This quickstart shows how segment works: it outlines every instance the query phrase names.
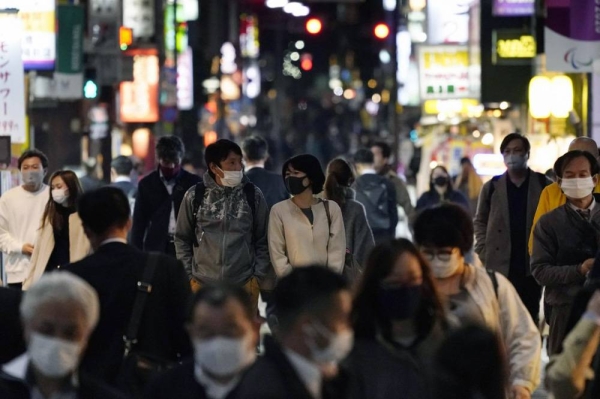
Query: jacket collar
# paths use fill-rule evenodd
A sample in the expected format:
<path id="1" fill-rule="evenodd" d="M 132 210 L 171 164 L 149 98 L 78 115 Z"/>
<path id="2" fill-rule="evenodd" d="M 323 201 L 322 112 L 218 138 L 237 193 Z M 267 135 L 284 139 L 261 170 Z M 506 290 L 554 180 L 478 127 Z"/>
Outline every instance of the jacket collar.
<path id="1" fill-rule="evenodd" d="M 30 359 L 27 353 L 25 353 L 2 366 L 2 372 L 7 376 L 12 379 L 28 385 L 32 382 L 30 371 L 29 370 Z M 76 388 L 79 386 L 79 380 L 78 373 L 74 372 L 71 377 L 70 381 L 71 387 Z"/>
<path id="2" fill-rule="evenodd" d="M 344 187 L 345 198 L 354 200 L 356 196 L 356 194 L 355 190 L 349 187 L 345 188 Z"/>

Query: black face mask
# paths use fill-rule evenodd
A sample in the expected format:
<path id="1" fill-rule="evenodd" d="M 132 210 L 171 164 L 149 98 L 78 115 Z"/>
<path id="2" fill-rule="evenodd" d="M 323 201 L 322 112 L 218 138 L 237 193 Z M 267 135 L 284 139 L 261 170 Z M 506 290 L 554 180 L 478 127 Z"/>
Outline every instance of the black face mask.
<path id="1" fill-rule="evenodd" d="M 447 185 L 449 181 L 448 177 L 442 176 L 440 176 L 433 179 L 433 181 L 434 185 L 439 186 L 445 186 Z"/>
<path id="2" fill-rule="evenodd" d="M 289 176 L 285 178 L 285 184 L 286 188 L 290 194 L 294 196 L 303 193 L 308 187 L 303 186 L 303 180 L 307 177 L 297 177 Z"/>
<path id="3" fill-rule="evenodd" d="M 415 315 L 421 303 L 421 286 L 404 286 L 400 287 L 379 288 L 378 299 L 382 314 L 392 320 L 403 320 L 411 318 Z"/>

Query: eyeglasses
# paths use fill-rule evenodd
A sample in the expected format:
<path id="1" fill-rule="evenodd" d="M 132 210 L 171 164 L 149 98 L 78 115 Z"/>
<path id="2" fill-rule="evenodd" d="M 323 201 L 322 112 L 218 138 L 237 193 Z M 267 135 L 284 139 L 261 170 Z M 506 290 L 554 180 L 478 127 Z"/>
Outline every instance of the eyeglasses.
<path id="1" fill-rule="evenodd" d="M 441 261 L 449 261 L 454 253 L 456 252 L 456 248 L 450 249 L 445 249 L 437 250 L 429 248 L 422 248 L 421 252 L 425 259 L 429 261 L 433 261 L 437 257 Z"/>

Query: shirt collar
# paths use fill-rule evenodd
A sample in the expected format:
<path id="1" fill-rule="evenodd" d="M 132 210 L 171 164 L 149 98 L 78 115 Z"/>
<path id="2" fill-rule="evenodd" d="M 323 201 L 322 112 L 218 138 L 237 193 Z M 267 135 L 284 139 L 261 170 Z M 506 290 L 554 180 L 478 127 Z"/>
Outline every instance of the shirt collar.
<path id="1" fill-rule="evenodd" d="M 122 238 L 114 237 L 101 241 L 100 246 L 102 246 L 106 244 L 118 242 L 120 243 L 127 244 L 127 240 Z"/>
<path id="2" fill-rule="evenodd" d="M 131 182 L 131 178 L 127 176 L 117 176 L 114 181 L 115 183 L 122 182 Z"/>
<path id="3" fill-rule="evenodd" d="M 264 163 L 262 164 L 255 164 L 246 166 L 245 169 L 246 172 L 252 169 L 264 169 Z"/>
<path id="4" fill-rule="evenodd" d="M 372 174 L 377 174 L 375 170 L 376 169 L 369 168 L 368 169 L 364 169 L 361 174 L 361 175 Z"/>
<path id="5" fill-rule="evenodd" d="M 194 370 L 194 374 L 197 381 L 205 389 L 207 397 L 210 399 L 223 399 L 236 387 L 240 380 L 240 375 L 235 376 L 232 380 L 227 383 L 222 384 L 214 380 L 207 375 L 203 372 L 201 367 L 195 365 Z"/>
<path id="6" fill-rule="evenodd" d="M 594 197 L 592 197 L 592 201 L 589 207 L 585 209 L 582 209 L 577 207 L 570 202 L 569 203 L 570 208 L 576 211 L 583 210 L 590 210 L 592 213 L 596 206 L 596 201 Z"/>
<path id="7" fill-rule="evenodd" d="M 7 375 L 30 386 L 34 385 L 33 377 L 30 370 L 30 359 L 27 353 L 23 354 L 2 366 L 2 371 Z M 69 388 L 76 389 L 79 385 L 79 377 L 77 372 L 74 372 L 71 377 Z"/>
<path id="8" fill-rule="evenodd" d="M 317 365 L 296 353 L 288 349 L 283 349 L 285 354 L 301 380 L 306 387 L 313 398 L 321 398 L 322 378 L 321 371 Z"/>

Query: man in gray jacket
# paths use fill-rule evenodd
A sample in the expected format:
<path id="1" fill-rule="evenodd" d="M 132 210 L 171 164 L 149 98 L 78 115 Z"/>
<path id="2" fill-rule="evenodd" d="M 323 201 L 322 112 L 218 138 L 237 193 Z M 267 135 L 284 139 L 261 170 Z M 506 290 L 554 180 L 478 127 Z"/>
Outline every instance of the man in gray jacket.
<path id="1" fill-rule="evenodd" d="M 491 269 L 502 274 L 510 280 L 537 325 L 542 289 L 531 275 L 527 245 L 536 208 L 542 191 L 549 182 L 543 174 L 534 172 L 527 166 L 530 150 L 530 144 L 526 137 L 513 132 L 505 137 L 500 147 L 508 172 L 493 178 L 484 185 L 480 194 L 477 211 L 474 222 L 476 242 L 474 248 L 486 268 Z"/>
<path id="2" fill-rule="evenodd" d="M 242 169 L 242 151 L 238 145 L 228 140 L 220 140 L 205 149 L 205 160 L 209 170 L 204 176 L 204 180 L 188 190 L 179 211 L 175 236 L 175 243 L 177 258 L 182 261 L 190 278 L 191 287 L 195 292 L 204 284 L 219 281 L 224 281 L 244 287 L 251 296 L 253 307 L 257 307 L 259 291 L 258 283 L 269 274 L 271 266 L 269 257 L 267 236 L 268 226 L 268 208 L 262 193 L 244 175 Z"/>

